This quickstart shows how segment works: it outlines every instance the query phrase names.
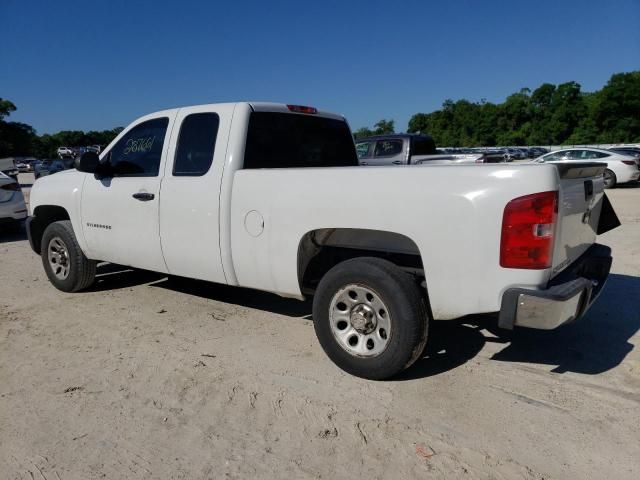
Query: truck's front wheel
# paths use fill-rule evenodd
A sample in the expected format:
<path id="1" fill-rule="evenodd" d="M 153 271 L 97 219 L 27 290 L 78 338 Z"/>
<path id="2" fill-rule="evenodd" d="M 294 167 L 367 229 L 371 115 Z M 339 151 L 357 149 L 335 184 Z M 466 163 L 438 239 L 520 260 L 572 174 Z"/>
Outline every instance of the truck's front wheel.
<path id="1" fill-rule="evenodd" d="M 384 379 L 394 376 L 409 366 L 418 358 L 426 343 L 428 327 L 428 316 L 424 297 L 411 277 L 390 262 L 376 258 L 363 257 L 342 262 L 331 269 L 320 281 L 313 301 L 313 315 L 315 331 L 322 348 L 338 367 L 356 376 L 371 379 Z"/>
<path id="2" fill-rule="evenodd" d="M 70 221 L 66 220 L 52 223 L 44 230 L 41 245 L 41 257 L 45 271 L 51 283 L 61 291 L 74 292 L 87 288 L 93 283 L 96 272 L 96 262 L 86 257 L 78 244 Z"/>

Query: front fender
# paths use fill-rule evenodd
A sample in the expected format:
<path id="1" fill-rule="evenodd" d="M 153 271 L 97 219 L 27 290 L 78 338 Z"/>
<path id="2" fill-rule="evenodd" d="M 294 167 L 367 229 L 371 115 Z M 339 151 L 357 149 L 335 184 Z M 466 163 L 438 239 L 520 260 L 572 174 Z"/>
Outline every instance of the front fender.
<path id="1" fill-rule="evenodd" d="M 31 190 L 29 205 L 32 216 L 38 217 L 38 212 L 49 206 L 61 208 L 65 210 L 72 224 L 78 243 L 83 251 L 86 251 L 87 247 L 81 220 L 81 200 L 83 184 L 87 174 L 73 170 L 68 170 L 40 178 L 34 184 Z M 28 225 L 32 228 L 27 228 L 28 235 L 31 235 L 30 230 L 33 230 L 33 220 Z"/>

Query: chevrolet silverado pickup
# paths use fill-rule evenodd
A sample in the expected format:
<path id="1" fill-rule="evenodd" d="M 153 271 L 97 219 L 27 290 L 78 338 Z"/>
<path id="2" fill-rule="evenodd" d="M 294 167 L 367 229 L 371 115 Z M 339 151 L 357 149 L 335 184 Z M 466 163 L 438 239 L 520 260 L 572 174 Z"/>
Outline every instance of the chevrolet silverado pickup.
<path id="1" fill-rule="evenodd" d="M 109 262 L 167 274 L 250 288 L 299 299 L 312 295 L 314 328 L 321 347 L 339 367 L 352 374 L 371 379 L 384 379 L 399 373 L 418 359 L 426 343 L 429 321 L 458 318 L 470 314 L 499 312 L 499 326 L 551 329 L 580 317 L 595 300 L 607 277 L 611 262 L 610 248 L 595 243 L 596 234 L 615 226 L 616 217 L 603 192 L 603 165 L 584 162 L 562 165 L 542 164 L 360 167 L 350 130 L 344 117 L 305 106 L 247 102 L 196 106 L 157 112 L 134 121 L 99 155 L 87 151 L 77 160 L 76 168 L 36 180 L 31 193 L 32 216 L 26 221 L 31 248 L 41 256 L 45 272 L 54 287 L 69 293 L 89 288 L 95 280 L 97 262 Z"/>

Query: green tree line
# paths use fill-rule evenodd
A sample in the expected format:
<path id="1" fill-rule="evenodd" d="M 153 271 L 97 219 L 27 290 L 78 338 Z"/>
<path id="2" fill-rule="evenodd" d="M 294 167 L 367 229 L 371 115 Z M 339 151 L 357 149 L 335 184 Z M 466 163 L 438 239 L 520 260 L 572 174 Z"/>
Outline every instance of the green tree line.
<path id="1" fill-rule="evenodd" d="M 366 127 L 363 127 L 353 132 L 354 138 L 362 138 L 370 136 L 378 135 L 382 135 L 393 134 L 395 131 L 395 124 L 394 120 L 387 120 L 383 119 L 376 123 L 373 129 L 370 129 Z"/>
<path id="2" fill-rule="evenodd" d="M 640 143 L 640 71 L 614 74 L 600 91 L 582 93 L 580 84 L 573 81 L 557 85 L 545 83 L 532 91 L 527 87 L 507 97 L 505 101 L 497 104 L 485 101 L 473 102 L 463 99 L 455 101 L 449 99 L 444 102 L 441 109 L 430 113 L 416 113 L 410 119 L 407 131 L 411 133 L 423 133 L 431 135 L 438 145 L 456 147 L 510 145 L 549 145 L 607 143 Z M 355 138 L 376 134 L 393 133 L 393 120 L 380 120 L 372 129 L 364 128 L 354 131 Z"/>
<path id="3" fill-rule="evenodd" d="M 57 149 L 62 146 L 73 147 L 77 146 L 98 145 L 105 146 L 115 138 L 122 129 L 122 127 L 101 131 L 63 131 L 53 134 L 38 135 L 33 127 L 25 123 L 8 121 L 6 119 L 17 108 L 11 101 L 0 98 L 0 158 L 15 156 L 34 156 L 38 158 L 55 158 Z"/>
<path id="4" fill-rule="evenodd" d="M 463 99 L 455 101 L 449 99 L 444 102 L 441 109 L 430 113 L 415 113 L 408 123 L 408 132 L 431 134 L 437 145 L 455 147 L 509 145 L 550 145 L 604 143 L 640 143 L 640 71 L 614 74 L 600 91 L 582 93 L 580 84 L 573 81 L 555 85 L 546 82 L 534 90 L 525 88 L 507 97 L 503 103 L 473 102 Z M 106 145 L 121 131 L 122 127 L 101 131 L 63 131 L 53 134 L 38 135 L 31 125 L 6 120 L 17 107 L 10 101 L 0 98 L 0 158 L 10 156 L 35 156 L 39 158 L 53 158 L 59 146 Z M 365 127 L 353 132 L 356 138 L 395 132 L 395 121 L 383 119 L 376 123 L 372 129 Z"/>

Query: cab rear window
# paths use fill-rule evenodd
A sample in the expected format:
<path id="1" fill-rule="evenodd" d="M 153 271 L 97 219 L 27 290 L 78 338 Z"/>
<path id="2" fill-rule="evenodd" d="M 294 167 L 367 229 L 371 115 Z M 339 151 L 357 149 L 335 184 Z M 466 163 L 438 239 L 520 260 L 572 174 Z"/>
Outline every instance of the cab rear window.
<path id="1" fill-rule="evenodd" d="M 244 169 L 277 168 L 325 167 L 357 166 L 358 162 L 354 142 L 346 122 L 328 118 L 308 115 L 271 112 L 253 112 L 249 120 L 244 162 Z"/>

